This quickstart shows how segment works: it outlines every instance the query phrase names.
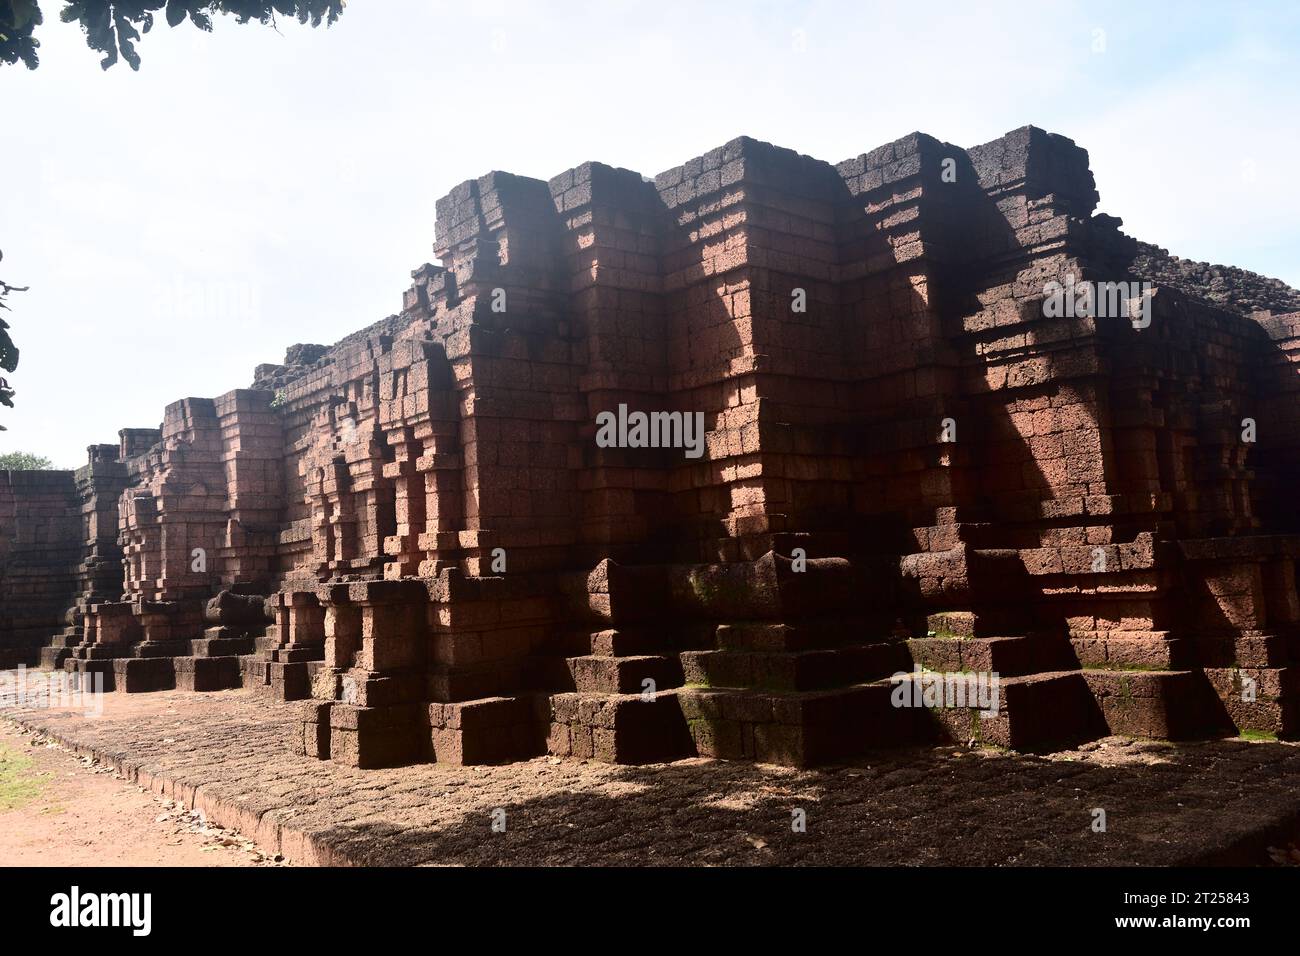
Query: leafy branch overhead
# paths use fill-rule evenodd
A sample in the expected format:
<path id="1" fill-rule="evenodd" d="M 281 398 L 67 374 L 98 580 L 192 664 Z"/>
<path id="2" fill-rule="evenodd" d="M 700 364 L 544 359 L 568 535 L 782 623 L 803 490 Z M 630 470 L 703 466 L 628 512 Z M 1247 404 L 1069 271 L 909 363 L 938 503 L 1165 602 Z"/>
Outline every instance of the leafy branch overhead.
<path id="1" fill-rule="evenodd" d="M 141 61 L 134 45 L 154 27 L 156 15 L 160 14 L 174 28 L 187 20 L 203 31 L 211 31 L 213 14 L 232 15 L 240 25 L 252 21 L 275 26 L 279 17 L 294 18 L 313 27 L 333 24 L 343 12 L 346 0 L 134 0 L 66 0 L 59 18 L 65 23 L 79 23 L 89 47 L 103 54 L 101 65 L 105 70 L 123 58 L 133 69 L 138 69 Z M 37 67 L 39 42 L 34 31 L 44 22 L 37 0 L 0 0 L 0 63 L 14 64 L 21 61 L 31 70 Z"/>
<path id="2" fill-rule="evenodd" d="M 19 351 L 8 334 L 9 324 L 0 316 L 0 370 L 12 373 L 16 370 L 19 359 Z M 5 300 L 10 292 L 27 291 L 27 287 L 12 286 L 0 279 L 0 309 L 8 311 L 9 307 Z M 8 384 L 7 380 L 0 375 L 0 404 L 12 408 L 14 391 Z M 4 254 L 0 251 L 0 261 Z M 6 430 L 1 425 L 0 430 Z"/>

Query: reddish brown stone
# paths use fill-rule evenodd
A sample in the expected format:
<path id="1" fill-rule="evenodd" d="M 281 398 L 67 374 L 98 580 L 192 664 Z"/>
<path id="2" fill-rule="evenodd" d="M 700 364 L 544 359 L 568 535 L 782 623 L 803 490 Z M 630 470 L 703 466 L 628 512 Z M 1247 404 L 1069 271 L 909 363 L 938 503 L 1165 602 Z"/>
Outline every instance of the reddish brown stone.
<path id="1" fill-rule="evenodd" d="M 632 763 L 696 754 L 806 764 L 897 741 L 966 738 L 1023 747 L 1108 731 L 1185 737 L 1244 727 L 1294 733 L 1300 699 L 1290 675 L 1300 663 L 1300 519 L 1292 498 L 1300 464 L 1300 314 L 1243 314 L 1249 296 L 1214 297 L 1100 213 L 1085 150 L 1031 126 L 968 150 L 917 133 L 836 165 L 742 137 L 654 178 L 590 162 L 545 182 L 499 172 L 462 184 L 437 203 L 434 264 L 416 268 L 400 312 L 330 347 L 295 344 L 280 365 L 258 365 L 254 387 L 168 405 L 160 431 L 126 430 L 76 473 L 6 474 L 0 482 L 0 660 L 110 673 L 120 690 L 243 686 L 321 705 L 297 722 L 293 749 L 366 767 L 424 759 L 490 763 L 543 753 Z M 890 704 L 890 675 L 921 668 L 999 674 L 1006 690 L 997 716 L 904 713 Z M 1150 322 L 1049 309 L 1051 283 L 1095 283 L 1101 303 L 1122 283 L 1152 280 Z M 603 414 L 648 422 L 645 443 L 600 441 Z M 1260 696 L 1242 700 L 1244 672 Z"/>

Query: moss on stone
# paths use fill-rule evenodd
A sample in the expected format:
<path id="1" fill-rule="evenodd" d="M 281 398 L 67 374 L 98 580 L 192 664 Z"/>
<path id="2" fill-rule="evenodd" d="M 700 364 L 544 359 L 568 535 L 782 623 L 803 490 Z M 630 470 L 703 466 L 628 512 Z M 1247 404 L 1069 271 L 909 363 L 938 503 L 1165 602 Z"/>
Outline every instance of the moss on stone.
<path id="1" fill-rule="evenodd" d="M 1259 729 L 1242 728 L 1239 732 L 1239 737 L 1244 740 L 1251 741 L 1269 741 L 1274 742 L 1278 741 L 1278 737 L 1275 732 Z"/>

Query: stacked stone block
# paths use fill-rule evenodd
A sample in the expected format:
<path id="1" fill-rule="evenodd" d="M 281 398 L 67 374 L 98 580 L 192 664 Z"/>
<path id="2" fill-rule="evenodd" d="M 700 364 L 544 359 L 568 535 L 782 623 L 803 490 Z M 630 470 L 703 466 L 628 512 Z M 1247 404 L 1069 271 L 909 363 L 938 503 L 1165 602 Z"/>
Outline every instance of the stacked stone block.
<path id="1" fill-rule="evenodd" d="M 300 752 L 366 767 L 414 761 L 491 762 L 541 754 L 634 763 L 697 755 L 808 765 L 891 743 L 940 739 L 1032 747 L 1115 732 L 1180 738 L 1246 729 L 1293 735 L 1297 727 L 1297 524 L 1291 496 L 1300 456 L 1295 315 L 1246 317 L 1167 287 L 1144 299 L 1150 318 L 1049 309 L 1052 284 L 1141 282 L 1142 248 L 1102 214 L 1084 149 L 1029 126 L 969 150 L 917 133 L 835 165 L 742 137 L 651 179 L 591 161 L 544 182 L 498 171 L 460 185 L 437 204 L 435 264 L 416 268 L 399 312 L 332 346 L 295 345 L 281 364 L 258 366 L 256 388 L 169 405 L 161 433 L 103 463 L 81 492 L 83 566 L 64 639 L 73 669 L 110 669 L 119 687 L 254 687 L 299 705 L 293 744 Z M 704 416 L 703 449 L 600 446 L 598 416 L 619 411 Z M 998 674 L 1004 692 L 995 710 L 896 707 L 896 694 L 935 674 Z M 119 481 L 124 594 L 105 589 L 102 498 Z"/>
<path id="2" fill-rule="evenodd" d="M 63 613 L 64 628 L 52 637 L 41 651 L 41 666 L 59 669 L 76 648 L 94 640 L 87 619 L 90 607 L 101 602 L 119 600 L 122 589 L 122 552 L 118 537 L 118 499 L 130 480 L 126 458 L 137 451 L 130 443 L 124 429 L 119 445 L 97 445 L 88 447 L 88 463 L 74 473 L 80 507 L 83 545 L 82 561 L 78 568 L 75 598 Z"/>
<path id="3" fill-rule="evenodd" d="M 82 538 L 76 485 L 72 471 L 35 470 L 31 471 L 0 471 L 0 669 L 37 665 L 43 645 L 63 626 L 64 612 L 76 590 Z"/>

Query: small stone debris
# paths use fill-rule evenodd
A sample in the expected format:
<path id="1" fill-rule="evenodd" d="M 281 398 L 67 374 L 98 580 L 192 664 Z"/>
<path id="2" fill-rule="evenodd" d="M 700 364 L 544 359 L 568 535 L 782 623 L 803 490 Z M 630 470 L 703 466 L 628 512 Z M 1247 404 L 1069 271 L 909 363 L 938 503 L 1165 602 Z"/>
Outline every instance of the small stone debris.
<path id="1" fill-rule="evenodd" d="M 1300 866 L 1300 846 L 1294 843 L 1290 843 L 1285 848 L 1267 847 L 1267 853 L 1274 864 L 1281 866 Z"/>
<path id="2" fill-rule="evenodd" d="M 254 841 L 208 820 L 203 810 L 190 808 L 182 801 L 156 797 L 160 812 L 154 818 L 155 824 L 172 824 L 174 839 L 167 841 L 171 845 L 183 845 L 186 834 L 201 836 L 207 843 L 202 852 L 230 850 L 248 854 L 252 862 L 261 865 L 289 865 L 281 853 L 268 854 L 261 850 Z M 47 749 L 58 749 L 67 751 L 82 769 L 98 774 L 110 774 L 117 780 L 127 780 L 115 767 L 102 763 L 92 755 L 77 755 L 57 741 L 33 731 L 24 731 L 32 736 L 31 745 L 42 745 Z M 135 786 L 136 793 L 148 793 L 147 788 Z M 69 771 L 69 776 L 75 776 L 77 771 Z"/>

